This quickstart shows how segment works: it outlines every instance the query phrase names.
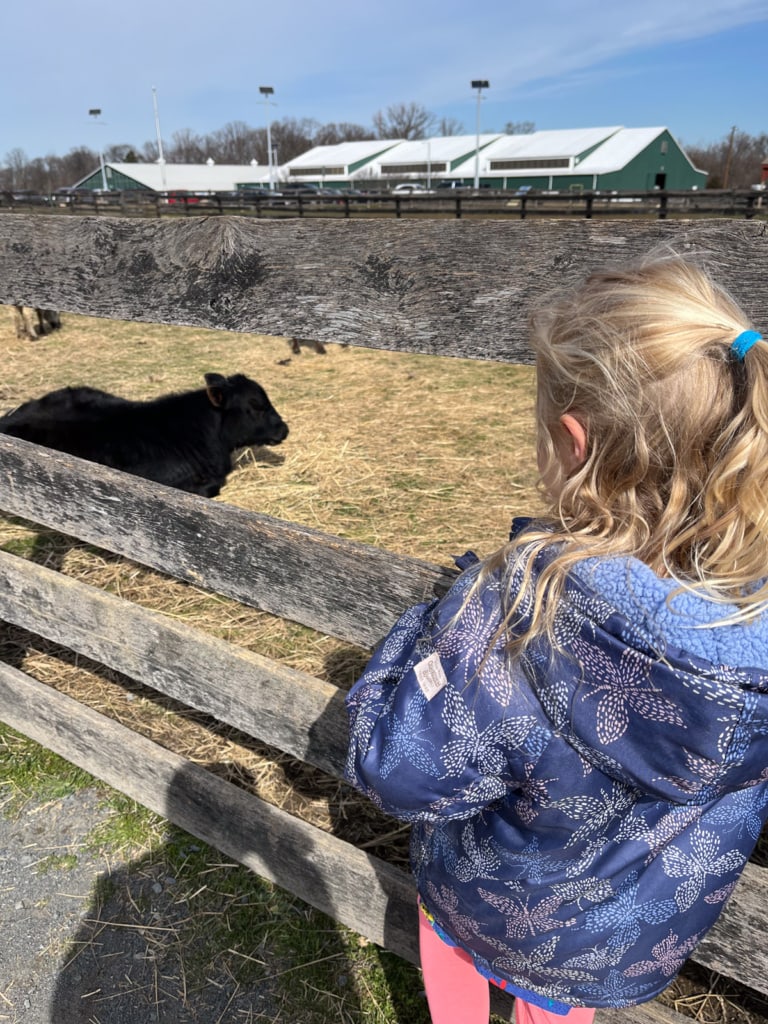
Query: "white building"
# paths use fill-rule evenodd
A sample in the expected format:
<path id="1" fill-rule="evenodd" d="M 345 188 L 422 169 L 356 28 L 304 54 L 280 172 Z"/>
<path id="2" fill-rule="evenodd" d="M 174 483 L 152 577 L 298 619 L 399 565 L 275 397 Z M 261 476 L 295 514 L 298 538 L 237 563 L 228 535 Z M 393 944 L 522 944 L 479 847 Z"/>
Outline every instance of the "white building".
<path id="1" fill-rule="evenodd" d="M 666 127 L 629 128 L 610 126 L 604 127 L 540 131 L 521 135 L 486 134 L 439 137 L 421 140 L 369 140 L 317 146 L 274 170 L 274 183 L 296 182 L 335 187 L 387 188 L 401 181 L 417 181 L 429 187 L 447 179 L 473 186 L 476 175 L 481 186 L 502 189 L 647 191 L 653 189 L 685 190 L 706 187 L 707 173 L 695 167 Z M 269 186 L 269 167 L 256 165 L 218 165 L 210 161 L 202 165 L 117 163 L 104 165 L 109 189 L 181 190 L 190 192 L 233 191 L 249 186 Z M 76 185 L 96 189 L 103 187 L 99 167 Z"/>

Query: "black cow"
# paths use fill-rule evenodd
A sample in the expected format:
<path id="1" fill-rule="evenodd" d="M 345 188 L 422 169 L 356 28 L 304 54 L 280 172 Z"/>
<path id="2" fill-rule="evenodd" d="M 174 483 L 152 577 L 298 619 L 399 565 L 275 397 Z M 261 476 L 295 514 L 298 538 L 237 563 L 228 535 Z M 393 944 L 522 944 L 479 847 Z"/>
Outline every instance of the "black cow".
<path id="1" fill-rule="evenodd" d="M 288 436 L 288 427 L 273 407 L 262 386 L 242 374 L 225 377 L 215 372 L 205 374 L 206 387 L 195 391 L 167 395 L 148 401 L 132 401 L 87 386 L 66 387 L 27 402 L 0 419 L 0 432 L 202 496 L 213 497 L 218 494 L 232 468 L 231 454 L 238 449 L 256 445 L 278 445 Z"/>

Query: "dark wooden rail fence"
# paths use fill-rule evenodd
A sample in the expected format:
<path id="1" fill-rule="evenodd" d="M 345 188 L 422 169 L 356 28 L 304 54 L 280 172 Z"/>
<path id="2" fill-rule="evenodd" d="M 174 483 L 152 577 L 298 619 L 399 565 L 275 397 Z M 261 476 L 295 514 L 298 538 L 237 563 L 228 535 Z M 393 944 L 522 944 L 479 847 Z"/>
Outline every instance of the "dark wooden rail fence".
<path id="1" fill-rule="evenodd" d="M 54 196 L 32 194 L 15 198 L 11 192 L 0 192 L 0 212 L 56 213 L 153 217 L 184 217 L 235 214 L 267 218 L 318 217 L 352 218 L 438 216 L 461 218 L 478 216 L 511 219 L 534 217 L 610 218 L 719 216 L 750 219 L 768 216 L 768 202 L 763 191 L 751 189 L 612 191 L 586 189 L 569 191 L 535 190 L 518 192 L 514 190 L 431 190 L 425 194 L 396 194 L 373 186 L 364 194 L 329 189 L 317 196 L 276 192 L 272 197 L 233 192 L 174 193 L 131 190 L 102 192 L 85 190 L 61 199 Z"/>
<path id="2" fill-rule="evenodd" d="M 706 250 L 759 326 L 768 322 L 768 233 L 758 223 L 577 224 L 382 222 L 276 224 L 239 218 L 169 222 L 20 216 L 0 219 L 0 300 L 101 316 L 300 336 L 397 350 L 526 362 L 525 325 L 531 298 L 595 265 L 639 253 L 658 243 Z M 107 469 L 0 434 L 0 509 L 249 605 L 370 649 L 405 606 L 446 589 L 453 570 L 179 492 Z M 5 663 L 0 666 L 0 717 L 11 725 L 375 942 L 416 963 L 414 884 L 405 872 L 280 810 Z M 339 778 L 347 739 L 343 695 L 332 685 L 21 558 L 0 551 L 0 616 Z M 768 870 L 750 864 L 722 917 L 693 959 L 759 993 L 768 994 L 768 960 L 759 939 L 768 926 Z M 682 1018 L 655 1002 L 629 1011 L 599 1013 L 600 1020 L 681 1023 Z M 509 1019 L 512 1003 L 496 993 L 495 1010 Z"/>

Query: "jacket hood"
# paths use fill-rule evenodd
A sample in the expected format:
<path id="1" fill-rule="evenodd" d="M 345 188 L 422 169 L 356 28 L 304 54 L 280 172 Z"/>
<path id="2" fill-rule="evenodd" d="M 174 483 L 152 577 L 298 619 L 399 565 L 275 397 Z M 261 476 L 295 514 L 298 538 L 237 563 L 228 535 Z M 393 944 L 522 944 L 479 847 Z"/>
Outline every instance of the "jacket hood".
<path id="1" fill-rule="evenodd" d="M 682 804 L 706 802 L 725 792 L 749 786 L 768 778 L 764 736 L 768 734 L 768 669 L 718 663 L 653 637 L 575 575 L 570 578 L 555 623 L 557 650 L 541 640 L 529 647 L 521 666 L 556 733 L 562 735 L 590 765 L 649 796 Z"/>

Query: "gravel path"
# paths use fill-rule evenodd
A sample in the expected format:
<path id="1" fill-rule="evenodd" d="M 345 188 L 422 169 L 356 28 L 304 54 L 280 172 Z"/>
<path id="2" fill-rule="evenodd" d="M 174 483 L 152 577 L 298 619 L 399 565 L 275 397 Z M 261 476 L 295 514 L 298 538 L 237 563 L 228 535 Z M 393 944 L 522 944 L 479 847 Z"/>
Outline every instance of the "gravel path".
<path id="1" fill-rule="evenodd" d="M 50 804 L 27 806 L 19 818 L 0 818 L 0 1021 L 23 1024 L 70 1024 L 64 1017 L 54 1012 L 54 997 L 57 993 L 59 971 L 64 953 L 88 914 L 95 879 L 106 870 L 105 862 L 82 848 L 83 839 L 106 815 L 93 791 L 87 790 Z"/>
<path id="2" fill-rule="evenodd" d="M 267 993 L 245 989 L 227 976 L 195 984 L 173 946 L 176 927 L 190 911 L 174 888 L 175 880 L 163 874 L 163 857 L 141 858 L 130 864 L 113 863 L 84 846 L 83 840 L 110 814 L 95 790 L 84 790 L 46 805 L 28 805 L 17 818 L 0 817 L 0 1023 L 5 1024 L 220 1024 L 234 1024 L 273 1020 Z"/>

